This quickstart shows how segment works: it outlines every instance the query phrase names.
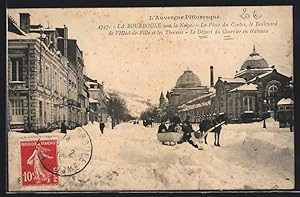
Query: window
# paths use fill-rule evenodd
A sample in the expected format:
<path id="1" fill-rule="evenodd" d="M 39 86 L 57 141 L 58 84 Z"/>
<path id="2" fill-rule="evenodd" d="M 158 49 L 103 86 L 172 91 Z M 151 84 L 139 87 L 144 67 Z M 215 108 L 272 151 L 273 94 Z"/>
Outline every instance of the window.
<path id="1" fill-rule="evenodd" d="M 229 99 L 228 100 L 228 113 L 231 114 L 234 112 L 234 108 L 233 99 L 231 98 Z"/>
<path id="2" fill-rule="evenodd" d="M 20 58 L 14 58 L 16 59 L 12 59 L 12 81 L 23 81 L 22 63 L 22 59 Z"/>
<path id="3" fill-rule="evenodd" d="M 277 110 L 282 111 L 284 110 L 284 106 L 279 106 L 279 109 Z"/>
<path id="4" fill-rule="evenodd" d="M 286 106 L 286 110 L 288 111 L 293 109 L 292 108 L 291 106 Z"/>
<path id="5" fill-rule="evenodd" d="M 278 87 L 275 85 L 271 85 L 268 89 L 268 96 L 270 97 L 274 97 L 272 98 L 277 97 Z"/>
<path id="6" fill-rule="evenodd" d="M 255 102 L 254 100 L 255 98 L 251 96 L 245 96 L 247 97 L 243 97 L 244 109 L 244 111 L 255 111 Z"/>
<path id="7" fill-rule="evenodd" d="M 45 86 L 48 87 L 49 87 L 49 69 L 50 68 L 46 67 L 45 76 Z"/>
<path id="8" fill-rule="evenodd" d="M 57 83 L 58 79 L 57 81 L 57 75 L 55 71 L 54 73 L 54 90 L 57 91 Z"/>
<path id="9" fill-rule="evenodd" d="M 39 83 L 42 84 L 43 82 L 43 69 L 42 60 L 40 59 L 39 65 L 40 63 L 39 76 Z"/>
<path id="10" fill-rule="evenodd" d="M 23 100 L 13 100 L 12 103 L 12 115 L 24 115 L 23 106 Z"/>
<path id="11" fill-rule="evenodd" d="M 39 101 L 39 113 L 40 121 L 42 124 L 43 114 L 43 106 L 42 101 Z"/>
<path id="12" fill-rule="evenodd" d="M 270 110 L 274 110 L 274 106 L 276 105 L 276 100 L 278 96 L 278 86 L 277 86 L 273 84 L 271 85 L 267 88 L 267 97 L 268 109 Z"/>

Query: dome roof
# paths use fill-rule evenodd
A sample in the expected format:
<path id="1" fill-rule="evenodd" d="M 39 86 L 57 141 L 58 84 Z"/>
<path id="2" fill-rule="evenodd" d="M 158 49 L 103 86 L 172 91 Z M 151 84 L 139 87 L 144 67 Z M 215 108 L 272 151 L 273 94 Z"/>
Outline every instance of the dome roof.
<path id="1" fill-rule="evenodd" d="M 268 68 L 269 66 L 266 60 L 258 54 L 255 50 L 255 46 L 254 45 L 253 51 L 249 56 L 242 66 L 240 70 L 249 69 L 247 68 L 252 69 L 258 68 L 259 69 Z"/>
<path id="2" fill-rule="evenodd" d="M 194 74 L 191 70 L 187 70 L 177 79 L 176 86 L 177 87 L 197 87 L 201 86 L 201 82 L 198 76 Z"/>

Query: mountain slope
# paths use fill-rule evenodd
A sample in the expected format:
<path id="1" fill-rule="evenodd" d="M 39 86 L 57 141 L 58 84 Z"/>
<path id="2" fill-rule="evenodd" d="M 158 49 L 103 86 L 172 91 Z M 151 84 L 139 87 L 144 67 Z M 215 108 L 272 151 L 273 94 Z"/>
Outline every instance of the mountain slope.
<path id="1" fill-rule="evenodd" d="M 141 113 L 142 112 L 152 105 L 152 103 L 148 100 L 144 98 L 143 97 L 133 93 L 116 90 L 110 90 L 110 92 L 113 92 L 119 94 L 125 101 L 129 110 L 130 114 L 134 117 L 139 117 Z"/>

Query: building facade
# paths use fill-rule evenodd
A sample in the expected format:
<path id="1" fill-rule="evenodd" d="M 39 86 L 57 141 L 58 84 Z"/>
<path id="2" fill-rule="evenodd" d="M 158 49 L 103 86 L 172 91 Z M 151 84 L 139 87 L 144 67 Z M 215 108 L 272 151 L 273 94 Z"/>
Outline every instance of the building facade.
<path id="1" fill-rule="evenodd" d="M 72 59 L 70 62 L 70 57 L 63 55 L 67 50 L 65 47 L 63 52 L 58 45 L 60 37 L 58 29 L 43 28 L 41 25 L 30 25 L 30 15 L 27 13 L 20 13 L 20 28 L 17 24 L 10 16 L 8 19 L 8 31 L 7 35 L 8 41 L 8 114 L 8 121 L 9 129 L 17 130 L 32 131 L 48 130 L 52 128 L 57 128 L 63 120 L 75 121 L 79 125 L 88 123 L 88 88 L 84 85 L 82 69 L 78 71 L 76 66 L 72 71 Z M 79 118 L 75 120 L 70 119 L 70 114 Z M 77 62 L 82 60 L 76 56 Z M 74 105 L 79 109 L 73 109 Z M 80 66 L 83 67 L 83 60 Z"/>
<path id="2" fill-rule="evenodd" d="M 95 80 L 85 75 L 84 78 L 86 82 L 86 86 L 88 87 L 88 91 L 90 96 L 89 105 L 90 103 L 90 117 L 91 121 L 101 121 L 107 122 L 108 113 L 107 112 L 107 97 L 104 90 L 103 84 L 101 84 Z"/>

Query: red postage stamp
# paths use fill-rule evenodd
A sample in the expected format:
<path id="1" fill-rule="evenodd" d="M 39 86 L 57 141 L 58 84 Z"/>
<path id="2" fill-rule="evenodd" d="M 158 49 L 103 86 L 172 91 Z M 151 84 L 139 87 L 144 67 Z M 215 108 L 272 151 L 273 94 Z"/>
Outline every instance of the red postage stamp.
<path id="1" fill-rule="evenodd" d="M 23 186 L 46 185 L 58 184 L 58 177 L 55 173 L 58 167 L 57 150 L 57 140 L 38 140 L 24 141 L 20 141 L 21 155 L 21 181 Z"/>

